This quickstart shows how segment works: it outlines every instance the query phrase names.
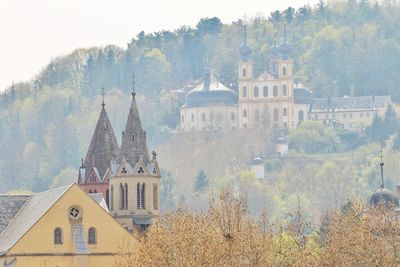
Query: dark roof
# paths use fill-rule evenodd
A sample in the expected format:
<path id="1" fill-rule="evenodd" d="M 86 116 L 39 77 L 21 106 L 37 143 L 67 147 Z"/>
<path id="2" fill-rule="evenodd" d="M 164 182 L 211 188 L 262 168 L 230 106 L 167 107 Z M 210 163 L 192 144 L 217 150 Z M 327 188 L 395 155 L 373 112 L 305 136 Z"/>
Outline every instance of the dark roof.
<path id="1" fill-rule="evenodd" d="M 110 161 L 118 159 L 119 155 L 119 146 L 113 129 L 104 105 L 103 105 L 94 133 L 92 137 L 91 141 L 84 163 L 85 167 L 96 167 L 98 171 L 101 178 L 103 177 L 110 164 Z"/>
<path id="2" fill-rule="evenodd" d="M 295 88 L 294 89 L 294 103 L 297 104 L 311 104 L 312 101 L 311 92 L 307 89 L 303 87 L 297 87 Z"/>
<path id="3" fill-rule="evenodd" d="M 389 204 L 394 205 L 395 209 L 399 207 L 399 201 L 396 195 L 389 190 L 383 187 L 381 187 L 375 191 L 371 197 L 369 202 L 370 204 L 375 206 L 381 204 L 387 205 Z"/>
<path id="4" fill-rule="evenodd" d="M 219 82 L 215 76 L 211 74 L 210 82 L 208 85 L 208 81 L 205 85 L 204 81 L 201 83 L 187 94 L 185 103 L 183 107 L 201 107 L 221 105 L 222 106 L 232 106 L 238 104 L 238 96 L 236 92 L 228 87 Z"/>
<path id="5" fill-rule="evenodd" d="M 337 97 L 315 98 L 312 99 L 311 111 L 317 111 L 350 110 L 371 110 L 378 109 L 382 108 L 391 103 L 391 96 L 368 96 L 350 97 L 344 96 L 346 97 Z"/>
<path id="6" fill-rule="evenodd" d="M 0 195 L 0 234 L 1 236 L 9 224 L 14 218 L 19 211 L 31 197 L 31 195 Z"/>

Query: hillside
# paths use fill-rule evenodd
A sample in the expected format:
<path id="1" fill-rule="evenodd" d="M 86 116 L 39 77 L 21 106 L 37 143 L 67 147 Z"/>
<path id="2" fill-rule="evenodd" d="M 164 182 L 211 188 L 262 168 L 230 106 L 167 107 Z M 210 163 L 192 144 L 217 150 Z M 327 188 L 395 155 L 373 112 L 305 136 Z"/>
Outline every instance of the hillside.
<path id="1" fill-rule="evenodd" d="M 80 160 L 84 156 L 100 110 L 102 86 L 106 91 L 106 107 L 118 139 L 125 121 L 129 104 L 128 95 L 132 86 L 132 73 L 135 72 L 139 109 L 148 136 L 149 148 L 161 148 L 160 162 L 173 148 L 170 141 L 175 139 L 179 120 L 179 108 L 183 101 L 182 89 L 186 90 L 201 78 L 206 57 L 222 82 L 236 89 L 238 49 L 242 41 L 242 19 L 225 25 L 217 18 L 203 18 L 194 28 L 183 26 L 177 30 L 137 34 L 125 48 L 111 46 L 79 49 L 64 57 L 57 58 L 51 62 L 29 83 L 17 83 L 0 96 L 0 193 L 15 189 L 41 190 L 75 181 Z M 274 31 L 281 40 L 284 23 L 288 25 L 288 38 L 294 48 L 295 76 L 297 81 L 312 90 L 314 96 L 373 95 L 391 95 L 395 101 L 400 100 L 400 77 L 398 73 L 400 66 L 400 5 L 398 1 L 384 1 L 372 4 L 367 1 L 350 0 L 325 4 L 321 1 L 319 5 L 312 7 L 305 6 L 296 10 L 292 8 L 271 13 L 268 17 L 255 17 L 247 21 L 248 27 L 249 43 L 253 50 L 252 57 L 255 63 L 255 72 L 260 74 L 267 63 L 270 48 L 274 41 Z M 173 172 L 185 165 L 180 162 L 175 165 L 172 159 L 183 160 L 184 156 L 178 153 L 163 161 L 169 166 L 160 166 L 171 173 L 173 180 L 184 180 L 173 200 L 191 197 L 191 186 L 199 169 L 214 168 L 204 163 L 188 166 L 194 173 L 185 176 L 185 171 Z M 363 196 L 375 187 L 376 183 L 363 181 L 367 191 L 357 190 L 356 196 Z M 240 145 L 233 153 L 241 154 L 245 158 L 252 154 L 247 146 L 240 151 Z M 206 171 L 214 176 L 224 176 L 223 169 Z M 269 149 L 268 140 L 257 140 L 265 149 Z M 357 177 L 362 174 L 370 175 L 374 170 L 357 172 Z M 178 151 L 188 151 L 183 141 Z M 370 159 L 361 162 L 372 168 Z M 372 147 L 367 152 L 377 153 L 377 147 Z M 204 147 L 208 146 L 202 140 L 197 140 Z M 349 152 L 344 148 L 335 152 Z M 204 155 L 206 148 L 197 155 Z M 190 190 L 190 194 L 184 195 L 185 190 Z M 274 177 L 287 175 L 280 173 Z"/>

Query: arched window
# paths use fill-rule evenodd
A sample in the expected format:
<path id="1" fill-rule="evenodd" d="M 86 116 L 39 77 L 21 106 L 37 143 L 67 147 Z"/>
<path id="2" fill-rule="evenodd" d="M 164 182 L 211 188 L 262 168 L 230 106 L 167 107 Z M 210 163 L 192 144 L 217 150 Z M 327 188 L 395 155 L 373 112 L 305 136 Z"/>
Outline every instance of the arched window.
<path id="1" fill-rule="evenodd" d="M 299 124 L 304 121 L 304 113 L 301 109 L 298 114 L 298 122 Z"/>
<path id="2" fill-rule="evenodd" d="M 123 184 L 120 184 L 120 210 L 126 209 L 125 208 L 125 195 L 124 188 Z"/>
<path id="3" fill-rule="evenodd" d="M 210 120 L 210 121 L 214 121 L 214 114 L 211 112 L 209 116 Z"/>
<path id="4" fill-rule="evenodd" d="M 125 195 L 124 193 L 125 199 L 125 201 L 124 206 L 126 210 L 128 207 L 128 186 L 126 182 L 125 185 L 125 189 L 124 191 Z"/>
<path id="5" fill-rule="evenodd" d="M 283 108 L 283 116 L 287 116 L 287 108 Z"/>
<path id="6" fill-rule="evenodd" d="M 184 122 L 184 115 L 182 115 L 181 120 L 183 124 Z"/>
<path id="7" fill-rule="evenodd" d="M 202 121 L 205 122 L 206 120 L 206 114 L 204 113 L 202 113 Z"/>
<path id="8" fill-rule="evenodd" d="M 97 193 L 97 190 L 95 188 L 94 193 Z"/>
<path id="9" fill-rule="evenodd" d="M 135 136 L 136 135 L 132 134 L 132 142 L 135 142 Z"/>
<path id="10" fill-rule="evenodd" d="M 273 96 L 276 97 L 278 96 L 278 86 L 274 85 L 273 88 Z"/>
<path id="11" fill-rule="evenodd" d="M 89 190 L 89 194 L 93 193 L 92 192 L 92 190 Z"/>
<path id="12" fill-rule="evenodd" d="M 194 115 L 194 114 L 191 114 L 191 121 L 194 122 L 194 118 L 195 120 Z"/>
<path id="13" fill-rule="evenodd" d="M 247 111 L 245 108 L 243 111 L 243 118 L 247 118 Z"/>
<path id="14" fill-rule="evenodd" d="M 254 97 L 258 97 L 259 95 L 259 89 L 256 85 L 256 87 L 254 87 Z"/>
<path id="15" fill-rule="evenodd" d="M 247 88 L 245 85 L 242 89 L 242 95 L 244 98 L 247 97 Z"/>
<path id="16" fill-rule="evenodd" d="M 106 203 L 107 207 L 111 208 L 110 207 L 110 203 L 109 200 L 110 202 L 109 189 L 107 189 L 106 192 Z"/>
<path id="17" fill-rule="evenodd" d="M 247 72 L 246 68 L 243 68 L 242 71 L 242 76 L 245 77 L 247 76 Z"/>
<path id="18" fill-rule="evenodd" d="M 110 201 L 110 210 L 113 210 L 114 206 L 114 188 L 115 187 L 111 186 Z"/>
<path id="19" fill-rule="evenodd" d="M 279 112 L 277 108 L 275 108 L 273 112 L 273 118 L 274 122 L 278 122 L 279 120 Z"/>
<path id="20" fill-rule="evenodd" d="M 88 244 L 95 244 L 97 243 L 96 230 L 94 227 L 90 227 L 88 231 Z"/>
<path id="21" fill-rule="evenodd" d="M 57 227 L 54 231 L 54 244 L 63 244 L 62 233 L 62 229 L 59 227 Z"/>
<path id="22" fill-rule="evenodd" d="M 235 119 L 235 113 L 232 113 L 231 116 L 231 120 L 234 121 Z"/>
<path id="23" fill-rule="evenodd" d="M 140 183 L 138 183 L 137 186 L 137 209 L 140 209 L 141 205 L 140 200 L 141 200 L 140 193 L 141 189 L 140 191 Z"/>
<path id="24" fill-rule="evenodd" d="M 157 184 L 154 184 L 153 187 L 153 209 L 157 210 L 158 208 L 158 188 Z"/>
<path id="25" fill-rule="evenodd" d="M 145 205 L 146 207 L 145 202 L 145 183 L 142 184 L 141 197 L 141 205 L 142 209 L 145 209 Z"/>
<path id="26" fill-rule="evenodd" d="M 284 76 L 286 76 L 286 67 L 284 66 L 282 70 L 283 77 Z"/>
<path id="27" fill-rule="evenodd" d="M 287 87 L 288 86 L 284 85 L 283 86 L 282 92 L 283 96 L 287 96 Z"/>
<path id="28" fill-rule="evenodd" d="M 269 92 L 268 91 L 268 86 L 264 86 L 263 89 L 263 95 L 264 97 L 268 97 Z"/>
<path id="29" fill-rule="evenodd" d="M 255 109 L 254 114 L 254 120 L 255 122 L 259 122 L 260 120 L 260 114 L 258 109 Z"/>

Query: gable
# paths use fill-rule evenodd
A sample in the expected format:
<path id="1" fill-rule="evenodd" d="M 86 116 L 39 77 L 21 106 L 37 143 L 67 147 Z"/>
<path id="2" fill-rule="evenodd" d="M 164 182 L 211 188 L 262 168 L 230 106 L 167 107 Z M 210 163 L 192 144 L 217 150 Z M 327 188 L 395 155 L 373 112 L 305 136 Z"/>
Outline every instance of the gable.
<path id="1" fill-rule="evenodd" d="M 95 227 L 98 243 L 94 246 L 88 245 L 89 254 L 97 252 L 117 253 L 119 245 L 127 240 L 131 240 L 131 236 L 115 219 L 111 217 L 105 209 L 100 206 L 89 196 L 76 185 L 73 185 L 44 215 L 11 249 L 9 253 L 77 253 L 82 250 L 82 247 L 77 248 L 77 240 L 81 244 L 87 241 L 87 235 L 89 227 Z M 82 220 L 78 228 L 73 228 L 68 213 L 72 206 L 79 207 L 82 213 Z M 62 228 L 63 245 L 54 245 L 53 232 L 58 227 Z M 76 236 L 79 231 L 79 239 L 72 239 Z"/>

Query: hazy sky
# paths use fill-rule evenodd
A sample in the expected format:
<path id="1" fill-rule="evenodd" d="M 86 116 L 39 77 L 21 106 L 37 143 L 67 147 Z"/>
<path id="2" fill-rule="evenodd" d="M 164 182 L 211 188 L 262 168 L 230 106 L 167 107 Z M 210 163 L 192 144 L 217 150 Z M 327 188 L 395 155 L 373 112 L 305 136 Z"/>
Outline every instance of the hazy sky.
<path id="1" fill-rule="evenodd" d="M 76 48 L 80 47 L 103 46 L 109 44 L 115 44 L 125 48 L 127 43 L 140 31 L 151 32 L 164 29 L 169 30 L 175 29 L 183 25 L 194 26 L 203 17 L 210 17 L 217 16 L 224 22 L 228 23 L 244 16 L 253 16 L 258 13 L 266 15 L 277 9 L 285 9 L 289 6 L 299 7 L 305 4 L 314 5 L 318 0 L 174 0 L 115 0 L 111 1 L 107 0 L 0 0 L 0 91 L 11 84 L 14 79 L 16 82 L 30 79 L 54 57 L 67 54 Z"/>

